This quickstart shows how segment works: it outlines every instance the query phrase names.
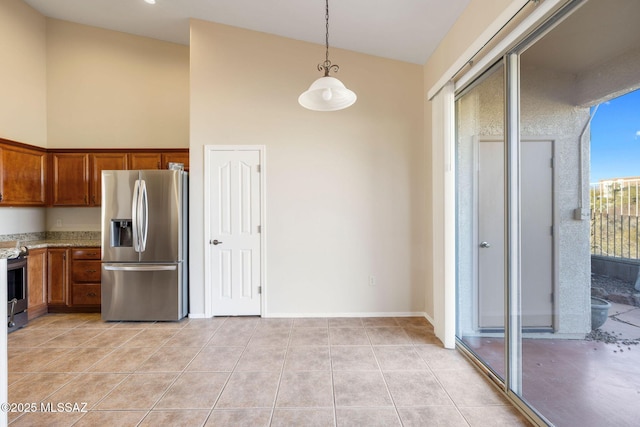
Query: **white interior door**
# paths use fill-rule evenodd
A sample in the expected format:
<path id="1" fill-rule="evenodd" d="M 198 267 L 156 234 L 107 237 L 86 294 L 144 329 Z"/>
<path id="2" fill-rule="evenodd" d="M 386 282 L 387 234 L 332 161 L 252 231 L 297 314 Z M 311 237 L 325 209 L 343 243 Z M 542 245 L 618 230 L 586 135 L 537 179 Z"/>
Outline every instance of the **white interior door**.
<path id="1" fill-rule="evenodd" d="M 522 297 L 521 306 L 523 327 L 530 329 L 551 328 L 553 323 L 554 249 L 552 229 L 553 225 L 553 140 L 533 140 L 521 142 L 521 221 Z M 477 244 L 478 250 L 478 324 L 481 329 L 498 329 L 504 327 L 504 150 L 503 141 L 482 141 L 478 143 L 478 200 L 477 204 L 478 226 Z"/>
<path id="2" fill-rule="evenodd" d="M 262 264 L 261 241 L 261 206 L 262 202 L 260 172 L 261 155 L 259 150 L 216 150 L 209 150 L 206 165 L 208 173 L 209 234 L 208 238 L 210 258 L 206 264 L 212 292 L 212 310 L 214 315 L 261 315 L 261 273 Z"/>

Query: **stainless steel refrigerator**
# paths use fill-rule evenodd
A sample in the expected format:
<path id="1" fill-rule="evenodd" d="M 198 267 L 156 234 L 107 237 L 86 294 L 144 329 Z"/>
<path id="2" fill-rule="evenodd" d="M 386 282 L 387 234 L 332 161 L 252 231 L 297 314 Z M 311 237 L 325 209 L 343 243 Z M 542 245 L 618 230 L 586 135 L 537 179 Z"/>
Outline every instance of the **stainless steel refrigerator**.
<path id="1" fill-rule="evenodd" d="M 160 321 L 179 320 L 188 314 L 188 265 L 187 261 L 188 235 L 187 222 L 188 174 L 179 170 L 116 170 L 118 171 L 102 171 L 102 319 L 109 321 Z"/>

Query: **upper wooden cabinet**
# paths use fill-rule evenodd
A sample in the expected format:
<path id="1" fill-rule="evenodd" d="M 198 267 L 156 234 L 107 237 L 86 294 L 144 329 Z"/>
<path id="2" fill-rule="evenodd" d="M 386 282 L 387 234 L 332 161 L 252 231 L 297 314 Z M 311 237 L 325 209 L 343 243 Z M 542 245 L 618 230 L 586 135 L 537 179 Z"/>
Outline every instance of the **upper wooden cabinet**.
<path id="1" fill-rule="evenodd" d="M 90 204 L 93 206 L 99 206 L 101 203 L 101 176 L 103 170 L 126 170 L 128 165 L 128 153 L 106 152 L 104 153 L 95 153 L 90 156 L 91 171 L 90 190 Z"/>
<path id="2" fill-rule="evenodd" d="M 128 169 L 132 170 L 143 169 L 141 170 L 156 169 L 168 169 L 169 163 L 183 163 L 186 171 L 189 170 L 189 150 L 177 150 L 173 151 L 134 152 L 129 153 Z"/>
<path id="3" fill-rule="evenodd" d="M 147 169 L 145 170 L 153 169 L 162 169 L 162 152 L 135 152 L 130 154 L 129 159 L 129 170 Z"/>
<path id="4" fill-rule="evenodd" d="M 184 163 L 185 170 L 189 171 L 189 149 L 138 149 L 126 150 L 94 149 L 85 150 L 67 149 L 58 149 L 48 150 L 0 138 L 0 206 L 101 206 L 101 177 L 104 170 L 167 169 L 170 162 Z"/>
<path id="5" fill-rule="evenodd" d="M 66 152 L 62 153 L 54 152 L 50 154 L 50 168 L 51 204 L 55 206 L 90 206 L 89 191 L 89 154 L 80 152 Z"/>
<path id="6" fill-rule="evenodd" d="M 0 139 L 0 206 L 44 206 L 46 202 L 46 150 Z"/>
<path id="7" fill-rule="evenodd" d="M 162 169 L 168 169 L 170 163 L 184 163 L 184 171 L 189 171 L 189 153 L 187 149 L 186 151 L 176 152 L 168 152 L 162 153 Z"/>

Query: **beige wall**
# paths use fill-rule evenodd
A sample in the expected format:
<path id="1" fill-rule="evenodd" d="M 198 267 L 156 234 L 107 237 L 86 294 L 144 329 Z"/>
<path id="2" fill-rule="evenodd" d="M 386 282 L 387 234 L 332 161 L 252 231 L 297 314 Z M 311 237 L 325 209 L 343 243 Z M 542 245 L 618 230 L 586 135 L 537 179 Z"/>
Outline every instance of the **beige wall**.
<path id="1" fill-rule="evenodd" d="M 20 0 L 1 0 L 0 5 L 0 78 L 0 137 L 42 147 L 46 147 L 46 25 L 44 17 Z M 45 218 L 44 208 L 0 208 L 0 234 L 10 234 L 43 231 Z"/>
<path id="2" fill-rule="evenodd" d="M 141 148 L 188 147 L 189 97 L 189 47 L 138 36 L 52 19 L 47 19 L 47 74 L 48 148 L 97 148 L 136 147 Z"/>
<path id="3" fill-rule="evenodd" d="M 204 267 L 203 250 L 207 236 L 203 236 L 203 147 L 208 144 L 262 144 L 266 146 L 266 177 L 267 291 L 268 315 L 360 313 L 403 313 L 423 311 L 425 271 L 423 263 L 424 173 L 422 135 L 422 67 L 336 49 L 331 49 L 331 60 L 341 66 L 338 77 L 360 97 L 354 107 L 338 112 L 320 113 L 306 110 L 298 105 L 297 98 L 319 75 L 315 65 L 325 58 L 322 46 L 207 22 L 194 20 L 191 27 L 191 271 L 191 314 L 202 314 L 204 310 Z M 376 287 L 367 285 L 370 274 L 376 277 Z"/>
<path id="4" fill-rule="evenodd" d="M 0 5 L 0 81 L 0 137 L 18 141 L 42 147 L 46 146 L 46 26 L 43 16 L 20 0 L 1 0 Z"/>
<path id="5" fill-rule="evenodd" d="M 426 176 L 426 188 L 428 193 L 427 230 L 426 240 L 429 244 L 425 257 L 425 265 L 430 273 L 427 277 L 425 289 L 425 310 L 428 316 L 433 319 L 437 317 L 433 298 L 434 292 L 434 287 L 442 287 L 444 282 L 444 260 L 442 256 L 444 249 L 444 237 L 443 233 L 444 213 L 442 207 L 444 203 L 444 171 L 442 162 L 432 161 L 442 156 L 442 147 L 434 145 L 432 139 L 432 112 L 431 103 L 427 99 L 426 91 L 430 89 L 479 36 L 510 4 L 512 0 L 471 0 L 469 5 L 445 37 L 424 66 L 424 134 L 425 152 L 424 165 L 432 165 L 431 173 Z"/>

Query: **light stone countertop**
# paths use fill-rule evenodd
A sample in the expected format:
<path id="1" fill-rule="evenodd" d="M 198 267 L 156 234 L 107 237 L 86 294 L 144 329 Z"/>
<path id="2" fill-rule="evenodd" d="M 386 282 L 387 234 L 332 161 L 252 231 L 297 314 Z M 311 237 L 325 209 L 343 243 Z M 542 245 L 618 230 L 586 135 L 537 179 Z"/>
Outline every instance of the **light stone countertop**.
<path id="1" fill-rule="evenodd" d="M 12 259 L 17 257 L 19 253 L 19 249 L 15 248 L 0 248 L 0 259 Z"/>
<path id="2" fill-rule="evenodd" d="M 101 247 L 101 241 L 98 239 L 45 239 L 41 240 L 20 241 L 18 246 L 26 246 L 29 250 L 45 248 L 76 247 Z M 12 259 L 17 257 L 19 253 L 19 247 L 6 247 L 4 248 L 0 248 L 0 259 Z"/>

